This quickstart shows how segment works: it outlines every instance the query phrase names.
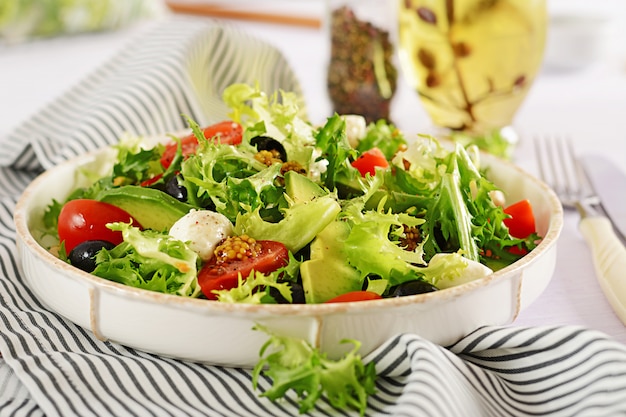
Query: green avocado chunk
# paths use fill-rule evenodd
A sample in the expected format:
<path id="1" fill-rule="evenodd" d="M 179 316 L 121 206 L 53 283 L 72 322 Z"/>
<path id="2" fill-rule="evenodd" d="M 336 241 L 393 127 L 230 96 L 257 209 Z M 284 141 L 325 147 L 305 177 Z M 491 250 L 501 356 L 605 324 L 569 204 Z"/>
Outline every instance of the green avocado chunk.
<path id="1" fill-rule="evenodd" d="M 347 223 L 340 221 L 333 221 L 320 232 L 310 246 L 310 260 L 304 262 L 300 265 L 300 270 L 306 303 L 322 303 L 342 294 L 353 291 L 362 290 L 363 280 L 358 271 L 347 263 L 345 254 L 343 250 L 343 243 L 348 236 L 350 230 Z"/>
<path id="2" fill-rule="evenodd" d="M 305 176 L 294 171 L 288 171 L 284 173 L 285 185 L 285 190 L 287 195 L 297 203 L 300 202 L 310 201 L 317 197 L 320 197 L 328 194 L 328 191 L 324 190 L 321 186 Z"/>
<path id="3" fill-rule="evenodd" d="M 189 212 L 193 207 L 176 199 L 169 195 L 159 190 L 151 188 L 132 186 L 123 186 L 101 192 L 96 199 L 116 206 L 124 210 L 140 223 L 143 228 L 161 231 L 168 231 L 175 222 Z"/>

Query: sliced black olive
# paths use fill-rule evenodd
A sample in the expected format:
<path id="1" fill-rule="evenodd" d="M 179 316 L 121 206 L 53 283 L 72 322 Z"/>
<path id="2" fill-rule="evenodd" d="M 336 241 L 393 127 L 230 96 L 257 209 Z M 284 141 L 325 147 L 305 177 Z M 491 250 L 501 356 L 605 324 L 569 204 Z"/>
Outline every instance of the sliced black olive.
<path id="1" fill-rule="evenodd" d="M 187 202 L 187 190 L 184 186 L 180 184 L 178 180 L 178 176 L 174 176 L 166 182 L 165 188 L 165 192 L 171 196 L 182 202 Z"/>
<path id="2" fill-rule="evenodd" d="M 304 304 L 305 302 L 304 291 L 302 285 L 299 283 L 291 283 L 292 304 Z M 278 304 L 287 304 L 289 303 L 280 293 L 276 288 L 272 287 L 270 290 L 270 295 L 275 299 Z"/>
<path id="3" fill-rule="evenodd" d="M 264 136 L 256 136 L 250 140 L 250 143 L 257 148 L 258 152 L 264 150 L 269 151 L 276 150 L 280 155 L 281 161 L 286 162 L 287 160 L 287 155 L 285 149 L 281 143 L 274 139 L 270 137 Z"/>
<path id="4" fill-rule="evenodd" d="M 439 289 L 426 281 L 418 280 L 414 280 L 403 283 L 393 288 L 390 293 L 390 297 L 397 297 L 408 296 L 436 291 Z"/>
<path id="5" fill-rule="evenodd" d="M 69 254 L 68 259 L 72 265 L 86 272 L 91 272 L 96 268 L 95 257 L 98 252 L 103 248 L 110 250 L 116 246 L 113 243 L 102 240 L 89 240 L 76 245 Z"/>

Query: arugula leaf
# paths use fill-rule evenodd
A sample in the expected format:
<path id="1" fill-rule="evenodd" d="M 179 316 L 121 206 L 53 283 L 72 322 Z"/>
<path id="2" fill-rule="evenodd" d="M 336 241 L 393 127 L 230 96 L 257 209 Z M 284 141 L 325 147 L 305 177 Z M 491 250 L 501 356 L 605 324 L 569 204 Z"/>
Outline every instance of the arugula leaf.
<path id="1" fill-rule="evenodd" d="M 112 175 L 114 184 L 117 186 L 133 184 L 138 184 L 147 179 L 162 173 L 163 169 L 160 163 L 160 157 L 162 153 L 162 144 L 149 149 L 140 148 L 124 142 L 120 142 L 116 147 L 118 151 L 117 161 L 113 167 Z"/>
<path id="2" fill-rule="evenodd" d="M 356 158 L 357 152 L 350 145 L 347 138 L 345 130 L 345 120 L 335 113 L 318 132 L 316 136 L 316 146 L 321 149 L 321 157 L 327 160 L 326 170 L 322 173 L 321 178 L 325 187 L 330 190 L 334 190 L 339 182 L 350 185 L 360 178 L 360 173 L 347 162 Z"/>
<path id="3" fill-rule="evenodd" d="M 490 193 L 497 190 L 496 186 L 481 173 L 479 156 L 475 146 L 465 147 L 457 142 L 453 151 L 446 150 L 433 137 L 424 137 L 422 141 L 395 156 L 393 162 L 397 168 L 395 177 L 386 176 L 385 186 L 394 193 L 394 197 L 402 196 L 402 192 L 419 194 L 419 197 L 397 200 L 398 206 L 404 208 L 409 203 L 414 204 L 416 209 L 423 211 L 425 222 L 422 228 L 423 235 L 428 237 L 423 246 L 425 259 L 429 260 L 438 253 L 447 253 L 460 251 L 463 256 L 473 261 L 488 263 L 493 260 L 487 258 L 487 254 L 494 258 L 510 263 L 521 256 L 509 252 L 507 248 L 518 245 L 534 245 L 530 239 L 523 240 L 512 238 L 502 221 L 506 216 L 501 207 L 494 205 Z"/>
<path id="4" fill-rule="evenodd" d="M 282 397 L 291 389 L 297 393 L 300 413 L 305 413 L 313 409 L 316 401 L 325 394 L 332 406 L 338 409 L 354 408 L 364 415 L 367 405 L 367 397 L 375 392 L 375 364 L 371 362 L 364 366 L 358 351 L 361 345 L 357 340 L 344 339 L 341 343 L 351 343 L 354 347 L 342 359 L 332 360 L 302 339 L 274 334 L 267 328 L 258 324 L 253 328 L 269 334 L 270 338 L 262 347 L 260 351 L 261 358 L 253 370 L 252 382 L 254 389 L 258 388 L 259 378 L 262 374 L 272 379 L 272 386 L 260 395 L 274 401 Z M 274 352 L 265 354 L 271 347 Z"/>
<path id="5" fill-rule="evenodd" d="M 447 252 L 461 249 L 467 258 L 475 261 L 479 260 L 479 248 L 472 233 L 472 216 L 465 203 L 461 189 L 461 181 L 457 172 L 443 174 L 439 194 L 429 209 L 427 228 L 430 238 L 427 243 L 437 247 L 435 252 Z"/>

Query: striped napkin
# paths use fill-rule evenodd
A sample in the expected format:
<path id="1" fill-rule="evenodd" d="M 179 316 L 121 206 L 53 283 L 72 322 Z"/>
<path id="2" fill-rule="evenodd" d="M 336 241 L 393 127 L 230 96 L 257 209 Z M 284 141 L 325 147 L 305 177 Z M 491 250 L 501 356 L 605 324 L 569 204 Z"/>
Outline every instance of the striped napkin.
<path id="1" fill-rule="evenodd" d="M 15 228 L 11 217 L 20 194 L 38 172 L 74 155 L 115 142 L 123 131 L 152 135 L 186 127 L 181 114 L 187 114 L 204 124 L 223 118 L 226 111 L 219 98 L 224 87 L 234 82 L 259 82 L 265 91 L 281 89 L 299 92 L 298 83 L 282 56 L 275 49 L 247 35 L 206 20 L 187 18 L 172 18 L 132 42 L 126 50 L 5 138 L 0 138 L 0 357 L 0 416 L 298 416 L 295 392 L 290 392 L 284 400 L 274 403 L 258 395 L 270 386 L 270 380 L 261 378 L 259 392 L 252 389 L 250 370 L 212 366 L 166 358 L 96 339 L 92 333 L 47 310 L 23 282 L 15 247 Z M 366 416 L 609 416 L 626 414 L 626 346 L 598 332 L 578 327 L 485 327 L 477 330 L 452 346 L 441 347 L 410 333 L 397 335 L 363 360 L 375 362 L 378 375 L 376 394 L 369 398 Z M 356 415 L 350 411 L 336 411 L 323 398 L 309 416 Z"/>

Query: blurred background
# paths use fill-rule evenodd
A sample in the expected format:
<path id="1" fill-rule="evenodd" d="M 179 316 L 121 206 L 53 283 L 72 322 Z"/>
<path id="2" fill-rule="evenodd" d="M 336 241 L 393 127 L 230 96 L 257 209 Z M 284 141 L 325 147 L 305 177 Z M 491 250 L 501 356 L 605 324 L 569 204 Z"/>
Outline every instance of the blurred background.
<path id="1" fill-rule="evenodd" d="M 326 91 L 327 39 L 324 22 L 327 15 L 326 0 L 152 0 L 0 0 L 0 94 L 17 98 L 0 100 L 0 135 L 37 110 L 33 105 L 38 102 L 40 107 L 65 91 L 91 70 L 96 68 L 118 51 L 125 41 L 142 30 L 144 26 L 176 12 L 199 14 L 222 18 L 236 25 L 245 21 L 245 29 L 274 45 L 283 52 L 301 82 L 312 122 L 317 123 L 329 115 L 330 107 Z M 542 100 L 544 108 L 550 106 L 544 102 L 554 99 L 553 125 L 564 132 L 568 126 L 582 134 L 594 135 L 593 124 L 572 125 L 567 106 L 587 106 L 590 111 L 596 111 L 604 89 L 622 88 L 626 76 L 626 5 L 623 0 L 548 0 L 549 22 L 546 48 L 542 70 L 519 114 L 520 124 L 532 126 L 540 115 L 524 111 Z M 401 128 L 413 131 L 421 130 L 428 120 L 412 90 L 405 85 L 400 71 L 395 101 L 410 104 L 391 109 Z M 623 118 L 621 109 L 611 107 L 611 103 L 602 102 L 606 115 L 598 115 L 597 120 Z M 586 80 L 573 91 L 563 89 L 575 78 Z M 379 0 L 393 7 L 394 0 Z M 293 32 L 294 24 L 299 30 Z"/>

